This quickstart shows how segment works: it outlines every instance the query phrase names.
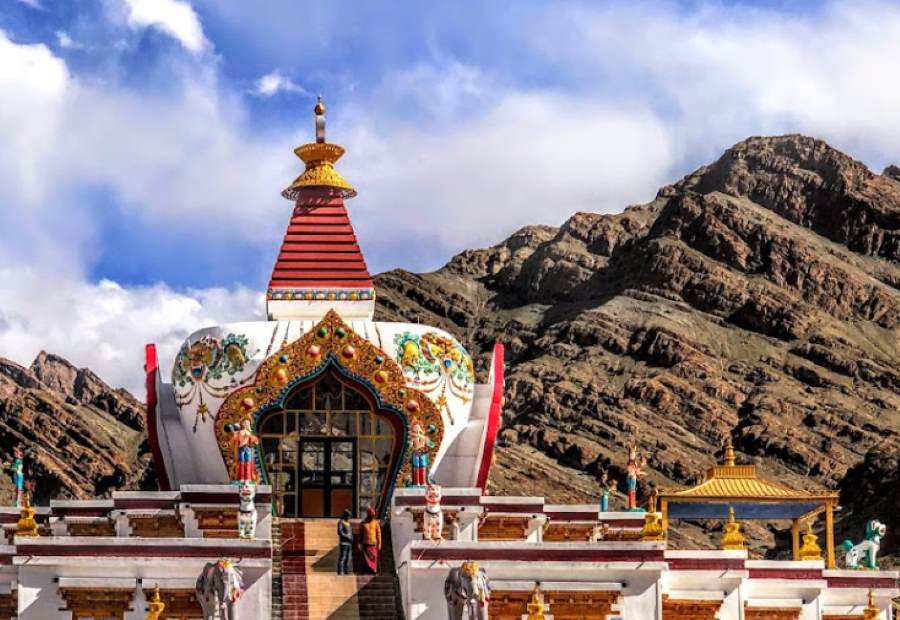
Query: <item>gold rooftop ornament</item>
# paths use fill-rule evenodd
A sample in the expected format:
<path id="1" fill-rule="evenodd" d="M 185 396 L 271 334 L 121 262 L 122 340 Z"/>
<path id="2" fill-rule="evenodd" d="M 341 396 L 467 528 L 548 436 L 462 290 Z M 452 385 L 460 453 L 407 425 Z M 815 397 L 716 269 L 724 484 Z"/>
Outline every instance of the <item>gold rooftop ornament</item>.
<path id="1" fill-rule="evenodd" d="M 345 152 L 342 146 L 325 142 L 325 107 L 320 96 L 314 108 L 316 133 L 316 142 L 302 145 L 293 151 L 305 163 L 305 170 L 282 192 L 282 196 L 289 200 L 296 201 L 301 198 L 305 190 L 319 190 L 328 195 L 339 196 L 346 199 L 356 196 L 357 192 L 335 169 L 334 165 Z"/>
<path id="2" fill-rule="evenodd" d="M 822 560 L 822 556 L 821 549 L 817 542 L 817 538 L 812 529 L 812 525 L 809 521 L 807 524 L 807 533 L 803 535 L 803 543 L 799 551 L 799 560 Z"/>
<path id="3" fill-rule="evenodd" d="M 657 506 L 658 490 L 654 487 L 651 492 L 648 502 L 648 510 L 645 515 L 644 524 L 641 533 L 641 540 L 645 542 L 657 542 L 665 540 L 665 532 L 662 526 L 661 518 L 657 510 Z"/>
<path id="4" fill-rule="evenodd" d="M 31 492 L 25 491 L 23 498 L 23 503 L 20 514 L 20 517 L 16 525 L 15 536 L 30 537 L 39 537 L 39 533 L 38 526 L 35 519 L 35 510 L 31 504 Z"/>
<path id="5" fill-rule="evenodd" d="M 148 615 L 146 616 L 146 620 L 161 620 L 163 617 L 163 613 L 165 609 L 165 603 L 161 600 L 160 593 L 160 588 L 158 584 L 154 587 L 154 592 L 148 606 Z"/>
<path id="6" fill-rule="evenodd" d="M 527 620 L 545 620 L 545 605 L 542 594 L 540 590 L 539 584 L 536 584 L 532 592 L 530 601 L 527 606 L 527 611 L 528 613 Z"/>
<path id="7" fill-rule="evenodd" d="M 728 519 L 725 525 L 721 547 L 724 550 L 736 550 L 741 551 L 746 550 L 743 536 L 740 530 L 740 524 L 735 518 L 735 513 L 733 507 L 729 507 Z"/>
<path id="8" fill-rule="evenodd" d="M 881 612 L 877 607 L 874 600 L 874 593 L 871 588 L 868 592 L 867 605 L 863 612 L 862 620 L 878 620 L 881 616 Z"/>

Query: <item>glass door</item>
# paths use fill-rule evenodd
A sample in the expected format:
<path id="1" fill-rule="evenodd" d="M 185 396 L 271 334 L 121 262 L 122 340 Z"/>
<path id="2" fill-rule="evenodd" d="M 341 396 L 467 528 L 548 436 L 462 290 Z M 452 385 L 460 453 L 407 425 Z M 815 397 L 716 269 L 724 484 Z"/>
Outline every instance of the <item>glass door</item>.
<path id="1" fill-rule="evenodd" d="M 356 440 L 345 438 L 317 438 L 300 438 L 297 478 L 299 489 L 299 514 L 303 517 L 339 517 L 346 508 L 354 512 L 356 500 L 357 460 Z"/>

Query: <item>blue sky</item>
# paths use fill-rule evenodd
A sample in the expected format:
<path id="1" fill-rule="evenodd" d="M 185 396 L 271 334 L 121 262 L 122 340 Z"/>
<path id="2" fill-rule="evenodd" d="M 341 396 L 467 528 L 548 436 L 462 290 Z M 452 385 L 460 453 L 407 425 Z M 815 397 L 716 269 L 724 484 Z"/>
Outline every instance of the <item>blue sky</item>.
<path id="1" fill-rule="evenodd" d="M 726 147 L 749 135 L 801 132 L 822 137 L 877 169 L 900 158 L 900 87 L 892 80 L 900 50 L 900 7 L 884 2 L 492 2 L 462 3 L 173 0 L 5 0 L 0 12 L 0 231 L 0 354 L 27 363 L 42 347 L 67 355 L 118 383 L 134 387 L 142 342 L 159 341 L 167 355 L 190 330 L 213 322 L 261 316 L 261 297 L 291 207 L 278 193 L 301 169 L 291 148 L 311 138 L 314 95 L 323 94 L 329 109 L 329 138 L 348 149 L 340 169 L 360 192 L 348 205 L 371 269 L 434 270 L 461 249 L 493 244 L 524 224 L 559 224 L 577 210 L 612 212 L 653 197 L 658 187 L 717 157 Z"/>

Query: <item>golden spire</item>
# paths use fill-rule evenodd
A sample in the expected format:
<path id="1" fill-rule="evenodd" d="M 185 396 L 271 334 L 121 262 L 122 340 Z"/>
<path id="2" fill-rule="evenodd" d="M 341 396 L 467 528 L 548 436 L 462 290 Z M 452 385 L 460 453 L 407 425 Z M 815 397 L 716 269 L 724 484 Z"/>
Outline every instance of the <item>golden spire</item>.
<path id="1" fill-rule="evenodd" d="M 874 596 L 874 592 L 871 588 L 868 592 L 867 605 L 863 612 L 863 620 L 876 620 L 881 617 L 881 613 L 875 603 Z"/>
<path id="2" fill-rule="evenodd" d="M 327 143 L 325 139 L 325 106 L 320 96 L 314 108 L 315 120 L 315 131 L 316 141 L 299 147 L 293 151 L 305 164 L 305 171 L 293 181 L 290 186 L 282 192 L 282 196 L 287 199 L 297 201 L 302 195 L 304 190 L 324 190 L 325 193 L 346 198 L 350 198 L 356 195 L 356 190 L 334 169 L 334 164 L 346 152 L 339 145 Z"/>
<path id="3" fill-rule="evenodd" d="M 735 467 L 735 456 L 731 437 L 730 435 L 726 438 L 725 443 L 724 466 L 729 467 Z"/>
<path id="4" fill-rule="evenodd" d="M 744 538 L 740 531 L 740 523 L 736 521 L 735 516 L 734 508 L 729 506 L 728 518 L 724 529 L 721 546 L 723 550 L 745 550 Z"/>
<path id="5" fill-rule="evenodd" d="M 527 604 L 528 620 L 545 620 L 545 605 L 541 591 L 538 583 L 536 583 L 531 595 L 530 602 Z"/>
<path id="6" fill-rule="evenodd" d="M 35 520 L 35 509 L 32 507 L 30 493 L 26 490 L 23 497 L 23 504 L 20 513 L 20 517 L 17 523 L 15 531 L 15 536 L 32 537 L 39 537 L 39 533 L 38 526 Z"/>
<path id="7" fill-rule="evenodd" d="M 149 602 L 147 620 L 157 620 L 162 618 L 162 615 L 165 610 L 165 604 L 162 600 L 160 594 L 160 588 L 158 584 L 156 584 L 151 600 Z"/>
<path id="8" fill-rule="evenodd" d="M 803 537 L 803 544 L 799 551 L 800 560 L 822 560 L 821 549 L 817 542 L 817 538 L 812 529 L 812 523 L 807 521 L 807 532 Z"/>

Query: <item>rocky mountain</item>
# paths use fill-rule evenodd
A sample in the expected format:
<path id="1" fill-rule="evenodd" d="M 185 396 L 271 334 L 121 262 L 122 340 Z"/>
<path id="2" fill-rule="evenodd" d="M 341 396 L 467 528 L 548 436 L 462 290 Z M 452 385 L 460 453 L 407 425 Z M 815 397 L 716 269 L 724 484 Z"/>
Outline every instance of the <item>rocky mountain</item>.
<path id="1" fill-rule="evenodd" d="M 34 496 L 38 503 L 45 504 L 51 498 L 90 498 L 105 495 L 118 488 L 155 488 L 144 428 L 144 405 L 123 390 L 112 389 L 89 370 L 76 368 L 64 359 L 42 351 L 29 369 L 0 357 L 0 461 L 6 469 L 13 460 L 12 449 L 20 445 L 26 454 L 27 476 L 35 482 Z M 8 506 L 15 497 L 10 475 L 0 475 L 0 502 Z"/>
<path id="2" fill-rule="evenodd" d="M 740 462 L 757 463 L 765 476 L 793 487 L 840 489 L 844 508 L 838 519 L 839 536 L 861 537 L 863 520 L 876 513 L 889 522 L 886 550 L 896 552 L 899 537 L 897 467 L 900 450 L 900 171 L 891 166 L 882 176 L 819 140 L 794 135 L 748 139 L 727 150 L 717 161 L 660 190 L 655 200 L 614 215 L 576 213 L 560 227 L 526 227 L 494 247 L 463 252 L 435 273 L 416 274 L 398 270 L 378 275 L 379 319 L 420 321 L 447 328 L 462 340 L 482 366 L 494 341 L 506 342 L 509 362 L 502 448 L 492 485 L 495 493 L 532 492 L 560 501 L 586 501 L 597 494 L 596 475 L 602 470 L 623 478 L 627 443 L 635 440 L 649 459 L 647 483 L 669 488 L 695 484 L 721 455 L 724 438 L 732 437 Z M 788 524 L 750 527 L 756 555 L 784 555 Z M 687 524 L 673 542 L 683 545 L 706 544 L 704 529 Z"/>

